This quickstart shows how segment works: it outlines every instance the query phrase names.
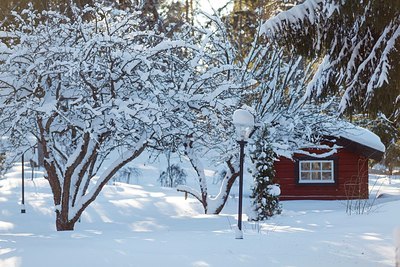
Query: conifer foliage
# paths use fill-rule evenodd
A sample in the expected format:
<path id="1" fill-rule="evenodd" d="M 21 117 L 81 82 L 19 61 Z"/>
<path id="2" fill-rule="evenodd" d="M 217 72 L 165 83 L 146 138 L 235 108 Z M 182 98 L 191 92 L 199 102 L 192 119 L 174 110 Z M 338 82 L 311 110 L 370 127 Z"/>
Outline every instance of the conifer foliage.
<path id="1" fill-rule="evenodd" d="M 309 59 L 318 58 L 318 63 L 315 73 L 307 88 L 307 96 L 320 98 L 326 95 L 339 93 L 341 97 L 340 111 L 349 113 L 359 110 L 376 109 L 381 106 L 381 99 L 386 99 L 387 106 L 398 108 L 399 85 L 394 82 L 400 71 L 398 60 L 398 55 L 400 35 L 400 1 L 390 1 L 368 0 L 364 1 L 342 0 L 305 0 L 288 10 L 282 12 L 265 22 L 262 27 L 262 32 L 290 49 L 294 48 L 297 54 L 306 55 Z M 399 112 L 393 109 L 383 108 L 386 114 Z"/>
<path id="2" fill-rule="evenodd" d="M 282 209 L 279 203 L 279 197 L 280 191 L 278 185 L 274 184 L 275 172 L 273 163 L 274 161 L 274 153 L 270 141 L 267 139 L 268 135 L 268 129 L 264 127 L 256 140 L 254 149 L 250 155 L 252 161 L 255 169 L 251 170 L 254 180 L 254 185 L 251 196 L 252 200 L 253 214 L 249 215 L 250 220 L 258 221 L 265 220 L 276 214 L 280 214 Z"/>

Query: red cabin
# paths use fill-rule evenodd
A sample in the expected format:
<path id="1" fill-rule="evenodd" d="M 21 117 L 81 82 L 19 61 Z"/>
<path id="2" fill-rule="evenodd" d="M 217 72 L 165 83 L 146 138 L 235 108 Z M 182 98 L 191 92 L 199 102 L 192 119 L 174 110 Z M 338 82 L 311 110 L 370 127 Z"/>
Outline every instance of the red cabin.
<path id="1" fill-rule="evenodd" d="M 329 138 L 333 141 L 329 145 L 333 145 L 333 142 L 340 147 L 334 155 L 322 158 L 316 156 L 312 157 L 301 154 L 295 154 L 292 159 L 281 157 L 275 162 L 276 180 L 280 184 L 281 192 L 280 200 L 309 200 L 313 199 L 324 200 L 365 199 L 369 197 L 368 180 L 368 159 L 381 160 L 385 150 L 384 146 L 376 135 L 363 128 L 355 127 L 357 129 L 343 135 Z M 320 155 L 328 151 L 313 148 L 306 148 L 307 154 Z"/>

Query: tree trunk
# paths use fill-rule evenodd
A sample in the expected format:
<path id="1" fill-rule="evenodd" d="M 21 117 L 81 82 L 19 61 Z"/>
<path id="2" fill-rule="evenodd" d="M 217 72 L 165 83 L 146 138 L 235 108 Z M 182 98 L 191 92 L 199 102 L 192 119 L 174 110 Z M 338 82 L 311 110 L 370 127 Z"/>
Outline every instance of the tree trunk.
<path id="1" fill-rule="evenodd" d="M 222 182 L 219 194 L 214 198 L 209 198 L 208 193 L 206 179 L 205 175 L 204 168 L 195 154 L 193 150 L 193 140 L 190 140 L 191 136 L 189 136 L 188 141 L 184 143 L 185 150 L 185 154 L 189 159 L 192 166 L 195 170 L 197 174 L 200 188 L 200 192 L 195 192 L 197 191 L 187 187 L 183 188 L 178 186 L 177 190 L 193 196 L 200 201 L 203 206 L 205 214 L 219 214 L 222 210 L 225 205 L 227 200 L 229 196 L 230 191 L 235 181 L 239 174 L 238 170 L 235 167 L 232 163 L 232 158 L 228 159 L 226 163 L 229 169 L 227 173 Z M 211 202 L 216 203 L 217 206 L 211 204 L 211 210 L 209 207 Z"/>
<path id="2" fill-rule="evenodd" d="M 56 230 L 59 231 L 72 231 L 74 230 L 74 226 L 76 221 L 71 221 L 63 217 L 66 217 L 61 215 L 63 214 L 57 211 L 56 214 Z"/>
<path id="3" fill-rule="evenodd" d="M 225 205 L 228 199 L 231 189 L 233 185 L 236 180 L 236 178 L 240 175 L 238 174 L 240 173 L 236 172 L 232 174 L 228 180 L 227 185 L 225 189 L 225 196 L 222 197 L 222 201 L 220 206 L 219 204 L 218 208 L 217 206 L 213 212 L 213 214 L 218 214 L 221 212 Z"/>

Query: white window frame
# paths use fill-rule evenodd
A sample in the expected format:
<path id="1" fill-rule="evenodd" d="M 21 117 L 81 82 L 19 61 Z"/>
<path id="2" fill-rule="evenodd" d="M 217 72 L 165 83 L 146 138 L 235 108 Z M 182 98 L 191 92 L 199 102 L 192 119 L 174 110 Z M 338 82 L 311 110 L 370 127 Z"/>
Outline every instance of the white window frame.
<path id="1" fill-rule="evenodd" d="M 335 167 L 335 163 L 334 160 L 299 160 L 299 183 L 304 184 L 330 184 L 335 183 L 335 175 L 334 171 Z M 331 164 L 330 165 L 330 169 L 323 169 L 323 165 L 327 163 Z M 323 175 L 328 175 L 331 177 L 328 179 L 323 179 Z M 303 164 L 308 165 L 308 168 L 303 168 Z M 308 174 L 308 178 L 306 180 L 304 174 Z M 317 163 L 319 166 L 318 168 L 314 168 Z"/>

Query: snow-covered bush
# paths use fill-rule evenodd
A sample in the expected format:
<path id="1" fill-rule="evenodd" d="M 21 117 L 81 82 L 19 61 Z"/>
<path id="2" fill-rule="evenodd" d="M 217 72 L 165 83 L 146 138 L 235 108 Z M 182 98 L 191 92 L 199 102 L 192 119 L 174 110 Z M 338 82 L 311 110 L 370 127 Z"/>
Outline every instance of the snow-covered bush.
<path id="1" fill-rule="evenodd" d="M 280 214 L 282 210 L 281 204 L 279 202 L 279 198 L 280 192 L 279 185 L 276 184 L 274 167 L 275 155 L 272 149 L 270 141 L 268 139 L 268 130 L 264 127 L 256 138 L 256 141 L 254 145 L 254 149 L 251 151 L 250 156 L 252 161 L 253 167 L 250 171 L 252 174 L 254 181 L 251 197 L 252 201 L 252 209 L 253 213 L 249 214 L 249 220 L 259 221 L 260 220 L 265 220 L 276 214 Z"/>
<path id="2" fill-rule="evenodd" d="M 368 177 L 368 171 L 363 171 L 365 172 L 359 174 L 353 178 L 351 182 L 347 184 L 345 184 L 347 200 L 346 203 L 346 213 L 350 215 L 357 214 L 367 214 L 371 212 L 378 197 L 372 198 L 365 198 L 366 194 L 371 196 L 371 192 L 376 191 L 376 196 L 380 196 L 380 190 L 384 181 L 377 179 L 375 181 L 369 188 L 369 192 L 363 192 L 361 189 L 361 183 L 364 179 L 361 177 Z M 367 170 L 366 166 L 369 162 L 366 160 L 359 160 L 358 165 L 359 163 L 358 170 L 363 170 L 361 169 Z"/>
<path id="3" fill-rule="evenodd" d="M 142 172 L 137 168 L 129 166 L 126 166 L 124 167 L 118 171 L 112 179 L 113 183 L 117 182 L 121 182 L 129 184 L 131 183 L 131 178 L 136 178 L 137 181 L 142 174 Z"/>
<path id="4" fill-rule="evenodd" d="M 167 168 L 167 170 L 162 172 L 159 177 L 158 180 L 161 186 L 168 187 L 176 187 L 179 185 L 185 185 L 186 183 L 187 174 L 180 166 L 176 164 L 173 164 Z"/>

